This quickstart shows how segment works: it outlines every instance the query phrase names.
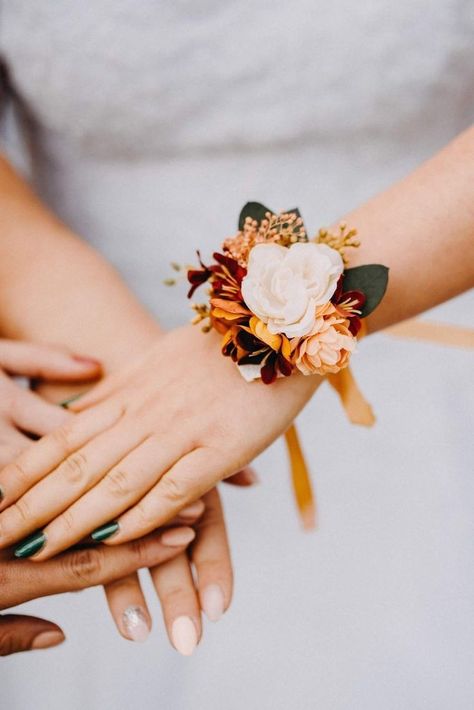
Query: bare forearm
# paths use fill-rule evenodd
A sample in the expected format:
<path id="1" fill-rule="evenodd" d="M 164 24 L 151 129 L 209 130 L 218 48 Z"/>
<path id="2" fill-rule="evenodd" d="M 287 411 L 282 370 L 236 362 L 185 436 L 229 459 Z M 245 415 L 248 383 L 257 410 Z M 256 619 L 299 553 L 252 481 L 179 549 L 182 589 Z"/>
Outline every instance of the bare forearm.
<path id="1" fill-rule="evenodd" d="M 425 163 L 408 177 L 355 210 L 345 218 L 349 226 L 357 228 L 362 244 L 351 256 L 351 266 L 366 263 L 381 263 L 390 267 L 389 285 L 387 293 L 382 303 L 368 320 L 370 330 L 377 330 L 418 314 L 474 286 L 474 127 L 471 127 L 432 159 Z"/>
<path id="2" fill-rule="evenodd" d="M 158 327 L 151 317 L 132 295 L 114 269 L 91 248 L 79 239 L 48 210 L 40 202 L 25 183 L 17 176 L 5 160 L 0 160 L 0 327 L 3 334 L 10 337 L 66 344 L 78 352 L 92 353 L 102 361 L 107 372 L 114 369 L 145 348 L 157 335 Z"/>

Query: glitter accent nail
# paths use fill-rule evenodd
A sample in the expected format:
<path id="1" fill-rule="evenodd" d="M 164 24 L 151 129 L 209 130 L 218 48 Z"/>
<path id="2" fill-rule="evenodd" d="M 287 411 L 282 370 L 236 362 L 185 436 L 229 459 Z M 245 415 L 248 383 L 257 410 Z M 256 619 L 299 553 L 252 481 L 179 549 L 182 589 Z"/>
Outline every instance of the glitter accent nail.
<path id="1" fill-rule="evenodd" d="M 130 606 L 122 613 L 122 621 L 125 632 L 129 639 L 138 642 L 142 642 L 146 640 L 149 634 L 150 630 L 146 615 L 143 609 L 138 606 Z"/>

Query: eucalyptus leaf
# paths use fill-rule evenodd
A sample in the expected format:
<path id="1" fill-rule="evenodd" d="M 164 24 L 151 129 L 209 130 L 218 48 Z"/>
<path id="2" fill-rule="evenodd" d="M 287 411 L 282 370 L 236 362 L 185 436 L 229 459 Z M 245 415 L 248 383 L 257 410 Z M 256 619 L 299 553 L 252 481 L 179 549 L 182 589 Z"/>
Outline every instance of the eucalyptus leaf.
<path id="1" fill-rule="evenodd" d="M 246 217 L 250 217 L 255 220 L 259 223 L 264 219 L 266 213 L 269 212 L 273 214 L 273 211 L 268 208 L 262 204 L 257 202 L 247 202 L 242 209 L 239 216 L 238 229 L 242 231 Z"/>
<path id="2" fill-rule="evenodd" d="M 385 266 L 378 264 L 369 264 L 347 269 L 344 273 L 344 278 L 343 287 L 344 291 L 350 291 L 354 290 L 362 292 L 366 297 L 366 301 L 361 310 L 361 317 L 366 317 L 378 306 L 384 295 L 387 287 L 389 269 Z"/>

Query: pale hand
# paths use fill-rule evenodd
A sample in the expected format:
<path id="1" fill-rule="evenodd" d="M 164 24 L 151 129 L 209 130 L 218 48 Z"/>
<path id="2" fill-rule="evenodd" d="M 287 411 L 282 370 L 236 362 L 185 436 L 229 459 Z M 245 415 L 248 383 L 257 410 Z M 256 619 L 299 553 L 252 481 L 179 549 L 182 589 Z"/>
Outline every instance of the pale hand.
<path id="1" fill-rule="evenodd" d="M 72 421 L 33 445 L 0 473 L 0 481 L 4 494 L 0 517 L 0 540 L 3 547 L 44 526 L 45 543 L 33 559 L 44 560 L 73 545 L 110 520 L 117 520 L 119 528 L 105 544 L 118 544 L 138 538 L 167 523 L 184 508 L 201 497 L 219 481 L 241 469 L 285 431 L 319 384 L 321 378 L 296 375 L 268 386 L 260 382 L 246 383 L 232 362 L 220 354 L 220 338 L 213 332 L 204 335 L 197 327 L 187 326 L 160 337 L 145 355 L 125 371 L 112 375 L 72 407 L 83 411 Z"/>

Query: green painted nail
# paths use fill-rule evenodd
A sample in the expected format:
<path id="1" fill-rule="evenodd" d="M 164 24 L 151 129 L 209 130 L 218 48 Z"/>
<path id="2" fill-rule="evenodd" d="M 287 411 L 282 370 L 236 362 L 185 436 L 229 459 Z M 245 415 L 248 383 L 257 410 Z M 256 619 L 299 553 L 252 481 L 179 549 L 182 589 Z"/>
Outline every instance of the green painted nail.
<path id="1" fill-rule="evenodd" d="M 80 393 L 72 396 L 66 399 L 59 403 L 59 406 L 64 407 L 62 408 L 68 409 L 68 406 L 75 401 L 81 397 L 85 393 Z"/>
<path id="2" fill-rule="evenodd" d="M 96 542 L 100 542 L 110 537 L 114 534 L 119 530 L 119 525 L 116 521 L 112 521 L 101 526 L 92 532 L 91 536 Z"/>
<path id="3" fill-rule="evenodd" d="M 46 541 L 46 535 L 42 531 L 38 531 L 27 538 L 19 545 L 15 548 L 14 553 L 15 557 L 20 558 L 25 558 L 30 557 L 38 552 L 44 545 Z"/>
<path id="4" fill-rule="evenodd" d="M 0 504 L 3 501 L 4 497 L 4 492 L 2 487 L 0 485 Z"/>

